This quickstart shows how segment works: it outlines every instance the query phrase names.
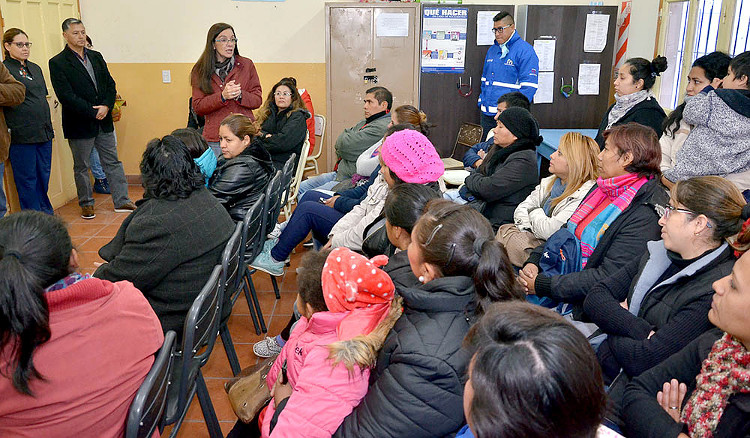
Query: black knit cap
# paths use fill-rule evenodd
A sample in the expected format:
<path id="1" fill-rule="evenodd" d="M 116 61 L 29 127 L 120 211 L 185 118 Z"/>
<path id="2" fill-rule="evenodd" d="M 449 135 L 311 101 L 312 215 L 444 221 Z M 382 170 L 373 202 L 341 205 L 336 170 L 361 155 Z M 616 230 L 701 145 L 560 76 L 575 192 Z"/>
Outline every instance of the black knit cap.
<path id="1" fill-rule="evenodd" d="M 530 112 L 523 108 L 517 107 L 512 107 L 505 110 L 498 116 L 498 120 L 515 136 L 519 139 L 526 139 L 530 140 L 536 144 L 540 144 L 542 140 L 539 134 L 539 126 L 537 122 Z"/>

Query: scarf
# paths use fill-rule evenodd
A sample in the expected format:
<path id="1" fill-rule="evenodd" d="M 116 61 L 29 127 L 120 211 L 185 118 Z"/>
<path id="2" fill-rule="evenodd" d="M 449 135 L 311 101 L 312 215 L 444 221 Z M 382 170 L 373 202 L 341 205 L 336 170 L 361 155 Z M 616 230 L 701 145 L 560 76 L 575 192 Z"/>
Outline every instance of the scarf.
<path id="1" fill-rule="evenodd" d="M 235 59 L 233 55 L 231 58 L 226 59 L 222 62 L 215 62 L 215 71 L 222 81 L 223 82 L 234 67 Z"/>
<path id="2" fill-rule="evenodd" d="M 608 115 L 608 121 L 606 129 L 610 128 L 626 114 L 631 109 L 636 105 L 650 97 L 648 90 L 642 90 L 628 95 L 620 96 L 616 94 L 615 95 L 616 102 L 611 109 Z"/>
<path id="3" fill-rule="evenodd" d="M 63 289 L 76 283 L 83 280 L 91 278 L 90 274 L 82 274 L 74 272 L 56 282 L 44 289 L 44 293 L 58 290 Z"/>
<path id="4" fill-rule="evenodd" d="M 701 372 L 696 378 L 696 388 L 682 412 L 681 421 L 688 426 L 689 436 L 697 438 L 711 438 L 715 429 L 726 407 L 729 397 L 736 393 L 750 393 L 750 354 L 743 344 L 726 332 L 725 335 L 715 342 L 707 358 L 703 362 Z"/>
<path id="5" fill-rule="evenodd" d="M 595 249 L 600 239 L 618 216 L 629 206 L 639 189 L 649 180 L 645 177 L 641 177 L 636 174 L 631 173 L 607 179 L 597 178 L 597 187 L 584 201 L 575 212 L 568 223 L 568 229 L 581 241 L 582 259 L 581 269 L 585 267 L 588 259 Z M 609 204 L 597 213 L 594 218 L 588 217 L 603 203 Z M 577 230 L 578 225 L 584 222 L 588 222 L 582 230 Z"/>
<path id="6" fill-rule="evenodd" d="M 501 55 L 499 59 L 502 59 L 506 57 L 509 52 L 509 48 L 507 46 L 515 34 L 516 32 L 514 29 L 514 31 L 510 38 L 507 39 L 505 43 L 501 44 L 499 44 L 499 46 L 501 50 Z"/>
<path id="7" fill-rule="evenodd" d="M 540 137 L 536 139 L 526 138 L 520 138 L 510 145 L 504 148 L 498 145 L 494 144 L 491 146 L 484 161 L 477 170 L 485 176 L 489 176 L 493 174 L 497 166 L 505 162 L 510 155 L 516 152 L 526 150 L 536 150 L 536 148 L 541 142 Z"/>

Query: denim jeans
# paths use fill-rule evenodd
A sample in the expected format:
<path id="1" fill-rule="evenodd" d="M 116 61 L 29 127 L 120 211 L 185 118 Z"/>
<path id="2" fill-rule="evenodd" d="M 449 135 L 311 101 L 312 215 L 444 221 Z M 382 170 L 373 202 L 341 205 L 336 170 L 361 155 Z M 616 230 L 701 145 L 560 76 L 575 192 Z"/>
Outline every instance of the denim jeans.
<path id="1" fill-rule="evenodd" d="M 43 143 L 21 144 L 10 144 L 9 157 L 13 170 L 13 174 L 18 194 L 21 210 L 31 209 L 50 214 L 54 213 L 47 194 L 48 190 L 51 167 L 52 147 L 52 140 Z"/>
<path id="2" fill-rule="evenodd" d="M 314 191 L 310 191 L 302 198 L 291 217 L 287 226 L 281 234 L 277 243 L 271 251 L 272 257 L 278 261 L 286 260 L 297 245 L 303 242 L 307 235 L 312 231 L 314 238 L 324 242 L 328 240 L 328 235 L 333 227 L 344 215 L 340 212 L 319 202 L 321 198 L 327 198 L 331 196 Z"/>
<path id="3" fill-rule="evenodd" d="M 305 192 L 314 189 L 329 190 L 337 184 L 336 178 L 337 172 L 329 172 L 309 178 L 301 182 L 299 187 L 297 199 L 301 202 Z"/>
<path id="4" fill-rule="evenodd" d="M 105 179 L 106 175 L 103 170 L 97 150 L 93 148 L 90 157 L 90 168 L 91 172 L 95 179 Z"/>

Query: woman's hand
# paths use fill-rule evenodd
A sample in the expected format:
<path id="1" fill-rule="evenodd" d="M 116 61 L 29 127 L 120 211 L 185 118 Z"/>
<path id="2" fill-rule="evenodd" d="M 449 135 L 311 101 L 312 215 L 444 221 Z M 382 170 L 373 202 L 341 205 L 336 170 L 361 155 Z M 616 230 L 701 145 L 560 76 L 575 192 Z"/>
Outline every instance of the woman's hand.
<path id="1" fill-rule="evenodd" d="M 238 83 L 237 85 L 233 79 L 232 81 L 226 83 L 222 92 L 222 97 L 226 100 L 236 99 L 241 97 L 241 87 Z"/>
<path id="2" fill-rule="evenodd" d="M 277 407 L 280 402 L 292 395 L 293 390 L 291 386 L 288 382 L 286 384 L 282 384 L 280 378 L 277 378 L 275 383 L 271 391 L 271 395 L 274 400 L 274 406 Z"/>
<path id="3" fill-rule="evenodd" d="M 663 386 L 663 390 L 657 393 L 657 401 L 661 406 L 672 418 L 676 422 L 680 423 L 681 406 L 687 391 L 687 387 L 684 383 L 680 383 L 675 379 L 673 379 L 669 382 L 665 382 Z"/>
<path id="4" fill-rule="evenodd" d="M 524 287 L 524 291 L 528 294 L 535 294 L 535 280 L 538 275 L 539 271 L 538 267 L 532 263 L 527 263 L 524 267 L 519 273 L 518 280 L 520 284 Z"/>
<path id="5" fill-rule="evenodd" d="M 323 203 L 327 206 L 331 208 L 334 208 L 336 199 L 337 199 L 341 196 L 339 195 L 335 195 L 327 199 L 325 199 Z"/>

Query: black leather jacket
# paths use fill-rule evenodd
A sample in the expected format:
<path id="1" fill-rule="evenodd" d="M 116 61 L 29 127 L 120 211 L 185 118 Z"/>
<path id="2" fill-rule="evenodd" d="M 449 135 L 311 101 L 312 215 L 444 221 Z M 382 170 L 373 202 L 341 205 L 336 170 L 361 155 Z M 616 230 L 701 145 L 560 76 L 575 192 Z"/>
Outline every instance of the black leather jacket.
<path id="1" fill-rule="evenodd" d="M 265 190 L 275 171 L 269 154 L 264 148 L 253 142 L 241 153 L 237 156 L 228 160 L 220 158 L 216 169 L 209 182 L 208 189 L 228 211 L 233 220 L 242 221 L 246 212 L 256 201 Z"/>

